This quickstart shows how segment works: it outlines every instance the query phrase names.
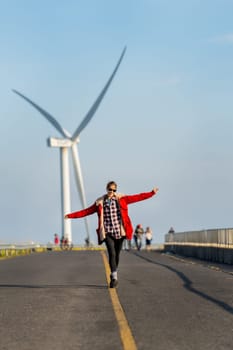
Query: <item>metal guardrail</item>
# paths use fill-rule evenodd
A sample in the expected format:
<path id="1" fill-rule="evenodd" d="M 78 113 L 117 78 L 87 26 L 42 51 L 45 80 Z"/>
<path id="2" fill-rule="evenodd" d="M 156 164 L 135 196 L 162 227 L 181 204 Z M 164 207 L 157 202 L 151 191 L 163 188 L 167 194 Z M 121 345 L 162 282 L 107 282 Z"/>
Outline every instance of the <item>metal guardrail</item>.
<path id="1" fill-rule="evenodd" d="M 211 261 L 220 263 L 233 264 L 233 228 L 226 228 L 224 229 L 215 229 L 196 231 L 183 232 L 173 233 L 169 233 L 165 235 L 165 244 L 164 242 L 165 251 L 186 256 L 198 258 L 198 259 Z"/>
<path id="2" fill-rule="evenodd" d="M 181 245 L 207 247 L 215 247 L 228 248 L 233 249 L 233 228 L 225 228 L 223 229 L 213 229 L 197 231 L 192 231 L 173 233 L 169 233 L 165 235 L 165 245 L 170 244 L 177 245 Z"/>

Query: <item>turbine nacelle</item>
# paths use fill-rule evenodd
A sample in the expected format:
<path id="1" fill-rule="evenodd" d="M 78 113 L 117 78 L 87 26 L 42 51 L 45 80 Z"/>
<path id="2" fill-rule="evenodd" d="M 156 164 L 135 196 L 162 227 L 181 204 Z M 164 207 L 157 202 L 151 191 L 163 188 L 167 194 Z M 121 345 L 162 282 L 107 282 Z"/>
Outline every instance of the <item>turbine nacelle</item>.
<path id="1" fill-rule="evenodd" d="M 59 138 L 50 137 L 49 139 L 48 137 L 47 143 L 49 147 L 57 147 L 61 148 L 66 147 L 71 147 L 75 144 L 80 142 L 79 138 L 78 138 L 74 141 L 69 139 Z"/>

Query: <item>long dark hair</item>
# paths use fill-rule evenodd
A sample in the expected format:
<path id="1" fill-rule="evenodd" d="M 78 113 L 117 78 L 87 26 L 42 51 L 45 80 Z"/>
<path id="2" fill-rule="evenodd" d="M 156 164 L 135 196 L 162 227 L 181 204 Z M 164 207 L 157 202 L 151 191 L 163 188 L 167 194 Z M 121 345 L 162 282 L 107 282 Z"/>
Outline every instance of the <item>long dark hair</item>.
<path id="1" fill-rule="evenodd" d="M 117 186 L 116 182 L 112 181 L 109 181 L 106 186 L 106 190 L 107 189 L 111 188 L 109 187 L 113 185 L 117 188 Z"/>

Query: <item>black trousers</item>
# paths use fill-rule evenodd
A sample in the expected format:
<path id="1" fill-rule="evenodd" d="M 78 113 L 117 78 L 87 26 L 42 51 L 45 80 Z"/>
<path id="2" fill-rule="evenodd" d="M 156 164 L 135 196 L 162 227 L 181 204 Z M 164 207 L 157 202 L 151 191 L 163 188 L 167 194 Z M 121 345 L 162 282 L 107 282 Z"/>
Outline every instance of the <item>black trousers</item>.
<path id="1" fill-rule="evenodd" d="M 111 272 L 115 272 L 117 269 L 119 262 L 120 253 L 121 251 L 124 238 L 116 239 L 115 239 L 110 235 L 107 234 L 105 239 L 105 243 L 107 248 L 109 259 L 109 263 Z"/>

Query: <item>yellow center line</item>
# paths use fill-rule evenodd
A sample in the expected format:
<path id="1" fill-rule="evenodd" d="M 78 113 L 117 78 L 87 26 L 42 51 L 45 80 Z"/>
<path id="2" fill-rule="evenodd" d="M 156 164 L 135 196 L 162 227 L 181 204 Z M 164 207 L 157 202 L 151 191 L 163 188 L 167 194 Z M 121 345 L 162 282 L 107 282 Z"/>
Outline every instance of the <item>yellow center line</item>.
<path id="1" fill-rule="evenodd" d="M 137 347 L 135 341 L 133 337 L 127 320 L 124 313 L 123 309 L 121 305 L 115 288 L 109 288 L 109 291 L 115 314 L 118 323 L 120 335 L 123 347 L 124 350 L 137 350 Z M 110 283 L 110 270 L 105 252 L 101 251 L 102 258 L 104 263 L 106 276 L 108 284 Z"/>

